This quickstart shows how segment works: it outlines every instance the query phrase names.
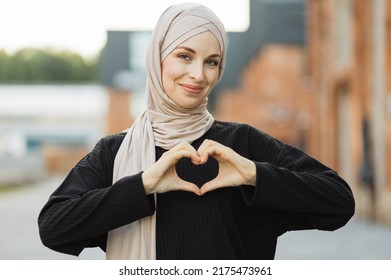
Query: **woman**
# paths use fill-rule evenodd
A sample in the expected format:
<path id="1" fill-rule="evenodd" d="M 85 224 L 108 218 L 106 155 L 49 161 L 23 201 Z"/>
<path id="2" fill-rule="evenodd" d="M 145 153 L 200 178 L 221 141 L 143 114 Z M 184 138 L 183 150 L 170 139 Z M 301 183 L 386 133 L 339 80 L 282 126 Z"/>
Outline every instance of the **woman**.
<path id="1" fill-rule="evenodd" d="M 299 150 L 283 143 L 249 125 L 216 121 L 207 109 L 208 95 L 221 76 L 225 65 L 226 33 L 220 20 L 206 7 L 196 4 L 181 4 L 169 7 L 159 19 L 147 50 L 147 109 L 127 132 L 108 136 L 100 140 L 92 151 L 75 166 L 41 211 L 39 221 L 41 239 L 46 246 L 60 252 L 77 255 L 86 247 L 98 246 L 105 250 L 108 259 L 274 259 L 277 237 L 288 231 L 310 229 L 334 230 L 345 225 L 354 213 L 354 200 L 350 188 L 335 172 Z"/>

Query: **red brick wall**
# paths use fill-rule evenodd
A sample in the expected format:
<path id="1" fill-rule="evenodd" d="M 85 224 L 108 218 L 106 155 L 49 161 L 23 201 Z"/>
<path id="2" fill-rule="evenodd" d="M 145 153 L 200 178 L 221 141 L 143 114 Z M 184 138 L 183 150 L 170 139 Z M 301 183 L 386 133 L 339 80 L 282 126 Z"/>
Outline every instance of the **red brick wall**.
<path id="1" fill-rule="evenodd" d="M 261 50 L 258 54 L 244 70 L 242 74 L 240 87 L 236 89 L 227 89 L 219 93 L 219 97 L 216 103 L 216 108 L 215 117 L 224 120 L 242 122 L 248 123 L 278 138 L 283 141 L 296 146 L 302 146 L 303 139 L 307 144 L 306 150 L 314 152 L 314 147 L 312 146 L 310 128 L 314 125 L 313 120 L 313 100 L 306 83 L 303 70 L 304 60 L 304 55 L 303 51 L 300 47 L 281 45 L 271 45 Z"/>
<path id="2" fill-rule="evenodd" d="M 109 102 L 107 114 L 107 134 L 117 133 L 122 131 L 130 127 L 133 121 L 131 117 L 130 107 L 131 101 L 131 93 L 128 91 L 117 90 L 112 88 L 108 88 L 109 98 Z"/>

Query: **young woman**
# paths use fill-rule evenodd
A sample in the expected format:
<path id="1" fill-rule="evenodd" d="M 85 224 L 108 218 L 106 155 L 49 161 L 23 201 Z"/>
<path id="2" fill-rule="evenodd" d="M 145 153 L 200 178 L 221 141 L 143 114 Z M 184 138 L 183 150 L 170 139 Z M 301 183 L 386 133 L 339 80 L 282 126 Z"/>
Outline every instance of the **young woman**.
<path id="1" fill-rule="evenodd" d="M 159 19 L 147 50 L 147 108 L 128 131 L 105 137 L 98 142 L 93 150 L 74 167 L 64 181 L 50 197 L 39 216 L 39 225 L 42 242 L 48 247 L 59 252 L 77 255 L 86 247 L 98 246 L 105 250 L 108 259 L 274 259 L 278 237 L 287 231 L 309 229 L 334 230 L 346 224 L 354 213 L 354 199 L 348 185 L 335 172 L 296 148 L 283 143 L 249 125 L 216 121 L 207 109 L 208 95 L 221 76 L 225 65 L 226 35 L 223 25 L 211 10 L 198 4 L 181 4 L 169 7 Z"/>

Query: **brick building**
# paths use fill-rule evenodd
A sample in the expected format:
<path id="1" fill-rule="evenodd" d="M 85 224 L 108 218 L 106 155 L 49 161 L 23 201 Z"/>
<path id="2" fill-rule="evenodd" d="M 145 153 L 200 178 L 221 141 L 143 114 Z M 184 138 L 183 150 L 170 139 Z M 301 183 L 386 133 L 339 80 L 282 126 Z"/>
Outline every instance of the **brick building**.
<path id="1" fill-rule="evenodd" d="M 336 168 L 350 183 L 354 187 L 358 213 L 380 221 L 391 223 L 391 113 L 391 83 L 390 79 L 391 63 L 391 2 L 387 0 L 375 0 L 371 1 L 361 0 L 309 0 L 307 4 L 308 14 L 308 72 L 313 84 L 312 93 L 315 99 L 317 111 L 316 117 L 318 124 L 314 138 L 319 159 Z"/>
<path id="2" fill-rule="evenodd" d="M 270 44 L 262 49 L 246 67 L 242 73 L 240 85 L 234 89 L 226 89 L 219 92 L 219 97 L 216 103 L 215 118 L 223 120 L 248 123 L 272 135 L 285 142 L 305 150 L 310 153 L 314 153 L 313 141 L 309 141 L 311 137 L 310 132 L 314 126 L 313 119 L 313 97 L 309 94 L 305 76 L 303 76 L 304 56 L 304 49 L 298 46 L 275 44 Z"/>

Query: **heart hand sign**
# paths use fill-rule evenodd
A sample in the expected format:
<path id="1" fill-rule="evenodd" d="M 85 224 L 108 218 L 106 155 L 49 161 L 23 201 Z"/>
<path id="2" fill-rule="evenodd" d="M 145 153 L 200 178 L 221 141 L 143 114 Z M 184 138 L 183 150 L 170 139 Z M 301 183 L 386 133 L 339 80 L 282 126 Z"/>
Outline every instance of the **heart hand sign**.
<path id="1" fill-rule="evenodd" d="M 185 142 L 178 145 L 172 149 L 164 153 L 156 163 L 142 174 L 143 183 L 147 194 L 156 193 L 162 193 L 176 190 L 180 190 L 192 192 L 198 195 L 201 195 L 219 188 L 228 187 L 233 187 L 245 184 L 255 186 L 256 178 L 256 170 L 255 163 L 243 157 L 230 148 L 211 140 L 205 140 L 196 151 L 190 144 Z M 189 158 L 193 164 L 198 165 L 205 164 L 208 160 L 209 156 L 215 158 L 219 165 L 219 171 L 216 177 L 199 188 L 194 184 L 180 178 L 177 173 L 175 167 L 179 160 L 183 158 Z"/>

